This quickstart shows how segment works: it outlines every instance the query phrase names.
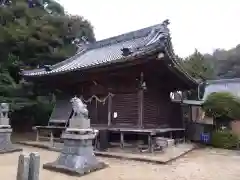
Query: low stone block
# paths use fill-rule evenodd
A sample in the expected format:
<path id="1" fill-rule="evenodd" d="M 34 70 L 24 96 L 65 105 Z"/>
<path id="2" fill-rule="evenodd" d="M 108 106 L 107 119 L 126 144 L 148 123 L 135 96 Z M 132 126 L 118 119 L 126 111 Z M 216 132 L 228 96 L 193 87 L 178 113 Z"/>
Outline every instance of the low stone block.
<path id="1" fill-rule="evenodd" d="M 36 152 L 32 152 L 30 155 L 29 171 L 29 173 L 28 180 L 39 180 L 39 176 L 40 164 L 40 155 Z"/>
<path id="2" fill-rule="evenodd" d="M 28 154 L 22 154 L 19 156 L 18 163 L 17 175 L 16 179 L 19 180 L 28 180 L 29 178 L 28 179 L 29 175 L 29 170 L 30 158 Z"/>

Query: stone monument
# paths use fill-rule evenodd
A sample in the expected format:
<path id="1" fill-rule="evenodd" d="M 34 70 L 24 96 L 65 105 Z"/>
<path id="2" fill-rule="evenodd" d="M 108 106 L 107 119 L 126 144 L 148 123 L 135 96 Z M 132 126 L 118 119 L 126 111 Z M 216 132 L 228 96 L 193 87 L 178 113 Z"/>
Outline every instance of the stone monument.
<path id="1" fill-rule="evenodd" d="M 11 139 L 12 128 L 11 127 L 9 124 L 9 120 L 8 116 L 9 110 L 9 104 L 5 103 L 1 103 L 0 106 L 0 154 L 4 153 L 8 153 L 13 152 L 20 151 L 23 149 L 17 148 L 12 144 Z"/>
<path id="2" fill-rule="evenodd" d="M 71 99 L 73 109 L 73 115 L 69 122 L 69 126 L 66 130 L 62 135 L 62 139 L 64 140 L 64 145 L 62 150 L 59 156 L 56 161 L 42 165 L 44 169 L 52 170 L 74 175 L 81 176 L 88 173 L 105 168 L 107 166 L 104 162 L 99 162 L 95 156 L 93 150 L 93 142 L 98 132 L 93 130 L 90 126 L 90 120 L 88 117 L 88 111 L 86 105 L 79 98 L 75 97 Z"/>

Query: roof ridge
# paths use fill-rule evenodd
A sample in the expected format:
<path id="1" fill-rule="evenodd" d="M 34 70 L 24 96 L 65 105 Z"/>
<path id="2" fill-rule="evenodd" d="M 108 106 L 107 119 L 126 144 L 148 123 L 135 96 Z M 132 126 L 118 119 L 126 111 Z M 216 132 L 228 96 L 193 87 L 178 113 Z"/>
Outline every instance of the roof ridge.
<path id="1" fill-rule="evenodd" d="M 153 37 L 149 37 L 149 40 L 150 42 L 155 35 L 156 37 L 159 33 L 160 32 L 156 33 L 156 31 L 161 29 L 164 32 L 168 31 L 167 25 L 169 25 L 165 22 L 169 20 L 166 20 L 161 23 L 150 26 L 140 29 L 132 31 L 108 38 L 88 44 L 82 44 L 82 50 L 76 53 L 76 54 L 69 58 L 63 61 L 58 63 L 51 66 L 52 68 L 56 68 L 65 64 L 73 61 L 79 56 L 86 52 L 86 51 L 94 49 L 99 48 L 113 44 L 114 44 L 126 41 L 143 37 L 152 36 L 153 36 Z"/>
<path id="2" fill-rule="evenodd" d="M 93 49 L 102 47 L 117 43 L 126 41 L 139 38 L 146 36 L 147 36 L 154 30 L 161 29 L 164 31 L 163 27 L 164 28 L 168 29 L 167 26 L 166 21 L 168 20 L 166 20 L 161 23 L 150 26 L 143 28 L 135 30 L 125 33 L 108 38 L 103 39 L 95 42 L 91 44 L 89 44 L 89 49 Z"/>
<path id="3" fill-rule="evenodd" d="M 240 82 L 240 78 L 227 78 L 223 79 L 218 79 L 208 80 L 206 81 L 207 85 L 213 84 L 224 83 L 229 83 L 234 82 L 232 83 Z"/>

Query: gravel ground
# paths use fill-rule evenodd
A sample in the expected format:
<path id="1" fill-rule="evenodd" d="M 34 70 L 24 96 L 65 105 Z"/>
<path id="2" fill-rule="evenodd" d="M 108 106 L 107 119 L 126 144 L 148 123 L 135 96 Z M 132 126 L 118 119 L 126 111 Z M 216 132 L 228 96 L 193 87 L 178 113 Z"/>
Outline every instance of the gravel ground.
<path id="1" fill-rule="evenodd" d="M 41 169 L 40 176 L 40 180 L 81 180 L 151 180 L 220 180 L 240 180 L 240 153 L 232 151 L 213 149 L 202 149 L 200 150 L 195 150 L 184 157 L 168 165 L 162 165 L 150 164 L 141 162 L 115 159 L 99 158 L 102 161 L 110 165 L 108 168 L 101 170 L 79 178 L 49 171 Z M 0 169 L 1 179 L 6 180 L 16 180 L 17 164 L 19 153 L 8 154 L 0 155 Z M 41 163 L 52 162 L 58 157 L 58 153 L 35 148 L 23 147 L 25 152 L 39 152 L 41 157 Z"/>

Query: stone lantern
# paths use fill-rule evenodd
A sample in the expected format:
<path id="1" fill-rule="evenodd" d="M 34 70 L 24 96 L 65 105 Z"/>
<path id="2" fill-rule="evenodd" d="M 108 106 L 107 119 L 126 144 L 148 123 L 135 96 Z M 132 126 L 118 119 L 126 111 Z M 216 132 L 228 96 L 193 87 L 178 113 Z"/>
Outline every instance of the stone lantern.
<path id="1" fill-rule="evenodd" d="M 62 138 L 64 141 L 64 145 L 62 150 L 59 156 L 56 161 L 49 163 L 43 165 L 43 168 L 56 171 L 63 172 L 70 174 L 81 176 L 88 173 L 101 169 L 105 168 L 107 166 L 104 162 L 99 162 L 95 156 L 93 150 L 93 142 L 98 132 L 94 130 L 90 127 L 90 120 L 88 117 L 88 111 L 86 105 L 79 98 L 75 97 L 71 99 L 71 101 L 73 108 L 73 115 L 69 122 L 69 126 L 63 134 Z"/>
<path id="2" fill-rule="evenodd" d="M 1 103 L 0 106 L 0 153 L 8 153 L 12 152 L 21 151 L 22 149 L 16 147 L 12 144 L 11 139 L 12 129 L 9 123 L 9 119 L 8 115 L 9 111 L 9 104 L 7 103 Z"/>

